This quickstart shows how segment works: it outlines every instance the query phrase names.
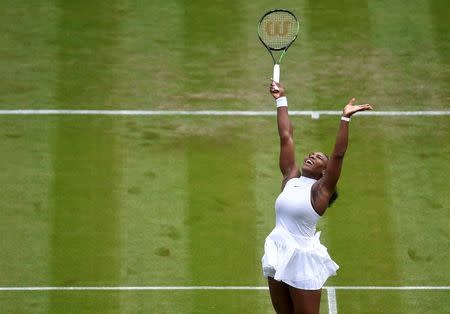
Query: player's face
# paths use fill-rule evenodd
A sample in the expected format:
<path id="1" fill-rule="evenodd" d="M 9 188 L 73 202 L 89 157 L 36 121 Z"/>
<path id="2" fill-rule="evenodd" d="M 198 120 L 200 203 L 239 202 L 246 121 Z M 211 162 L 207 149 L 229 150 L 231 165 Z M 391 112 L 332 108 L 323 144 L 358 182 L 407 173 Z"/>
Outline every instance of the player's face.
<path id="1" fill-rule="evenodd" d="M 327 166 L 328 160 L 327 156 L 324 154 L 320 152 L 316 152 L 309 154 L 305 159 L 304 157 L 304 162 L 302 167 L 302 171 L 304 174 L 308 174 L 316 178 L 320 178 L 323 174 L 323 173 Z"/>

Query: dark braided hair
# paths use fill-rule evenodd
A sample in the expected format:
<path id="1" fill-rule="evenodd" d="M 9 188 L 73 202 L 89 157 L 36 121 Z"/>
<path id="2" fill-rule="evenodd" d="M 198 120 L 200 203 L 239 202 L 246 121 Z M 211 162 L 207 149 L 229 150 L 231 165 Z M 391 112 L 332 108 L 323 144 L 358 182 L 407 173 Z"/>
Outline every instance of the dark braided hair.
<path id="1" fill-rule="evenodd" d="M 331 196 L 328 204 L 328 207 L 331 207 L 334 202 L 335 202 L 338 197 L 339 193 L 338 195 L 337 187 Z M 324 154 L 327 158 L 329 161 L 329 156 L 326 154 Z"/>
<path id="2" fill-rule="evenodd" d="M 338 192 L 336 188 L 335 190 L 331 196 L 328 204 L 328 207 L 331 207 L 334 202 L 335 202 L 338 197 Z"/>

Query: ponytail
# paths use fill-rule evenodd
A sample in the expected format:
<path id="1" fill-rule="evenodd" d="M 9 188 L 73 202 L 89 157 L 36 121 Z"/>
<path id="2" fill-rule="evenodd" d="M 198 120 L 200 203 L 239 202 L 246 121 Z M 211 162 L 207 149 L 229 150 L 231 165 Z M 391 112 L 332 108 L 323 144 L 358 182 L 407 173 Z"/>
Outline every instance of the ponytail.
<path id="1" fill-rule="evenodd" d="M 331 196 L 328 204 L 328 207 L 331 207 L 332 205 L 336 200 L 338 197 L 338 193 L 336 188 L 335 190 Z"/>

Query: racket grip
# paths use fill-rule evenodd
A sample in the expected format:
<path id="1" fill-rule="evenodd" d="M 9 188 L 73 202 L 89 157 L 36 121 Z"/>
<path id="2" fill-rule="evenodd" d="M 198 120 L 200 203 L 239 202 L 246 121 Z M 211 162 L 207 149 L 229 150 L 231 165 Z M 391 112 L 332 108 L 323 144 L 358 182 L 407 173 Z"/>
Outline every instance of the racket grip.
<path id="1" fill-rule="evenodd" d="M 280 79 L 280 66 L 279 64 L 275 64 L 274 66 L 273 73 L 273 80 L 277 83 L 279 83 Z"/>

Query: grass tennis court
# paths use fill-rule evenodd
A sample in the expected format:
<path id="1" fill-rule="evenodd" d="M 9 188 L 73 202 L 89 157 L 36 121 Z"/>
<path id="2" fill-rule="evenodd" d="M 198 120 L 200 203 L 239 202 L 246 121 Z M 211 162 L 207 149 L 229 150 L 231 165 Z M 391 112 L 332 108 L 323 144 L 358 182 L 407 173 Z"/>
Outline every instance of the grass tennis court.
<path id="1" fill-rule="evenodd" d="M 165 115 L 161 116 L 97 115 L 0 115 L 0 182 L 3 192 L 0 201 L 0 313 L 273 313 L 260 265 L 263 241 L 274 225 L 274 201 L 279 191 L 278 142 L 274 116 L 233 116 Z M 274 4 L 268 1 L 249 2 L 239 1 L 44 1 L 37 3 L 4 0 L 0 2 L 0 72 L 0 110 L 24 109 L 145 110 L 233 110 L 264 111 L 275 110 L 267 89 L 272 67 L 270 57 L 256 37 L 256 21 Z M 450 114 L 431 116 L 357 116 L 352 120 L 350 142 L 339 187 L 340 197 L 320 222 L 321 239 L 341 269 L 325 286 L 335 288 L 337 313 L 450 313 L 449 198 Z M 301 19 L 300 36 L 282 63 L 281 77 L 288 89 L 291 110 L 340 110 L 351 95 L 373 104 L 377 111 L 449 111 L 450 100 L 449 4 L 445 1 L 345 1 L 284 1 Z M 299 158 L 313 150 L 331 151 L 339 117 L 322 115 L 319 120 L 304 116 L 293 116 Z M 156 289 L 104 290 L 7 290 L 16 287 L 151 287 Z M 321 312 L 330 313 L 328 293 L 323 291 Z M 392 289 L 388 287 L 411 287 L 415 289 Z M 235 290 L 226 287 L 250 287 Z"/>

